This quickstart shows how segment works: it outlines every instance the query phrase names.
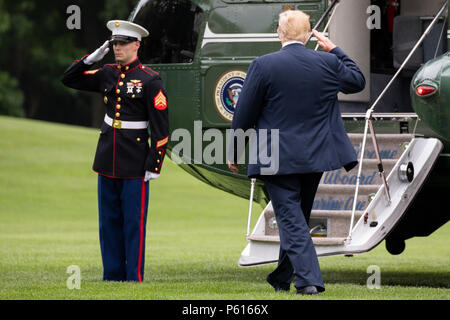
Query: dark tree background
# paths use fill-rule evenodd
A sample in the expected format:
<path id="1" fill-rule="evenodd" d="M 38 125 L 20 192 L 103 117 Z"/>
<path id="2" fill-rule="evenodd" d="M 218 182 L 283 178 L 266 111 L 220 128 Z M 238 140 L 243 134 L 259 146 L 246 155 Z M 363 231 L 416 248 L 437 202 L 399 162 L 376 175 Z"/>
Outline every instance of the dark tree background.
<path id="1" fill-rule="evenodd" d="M 110 37 L 110 32 L 106 27 L 106 21 L 114 19 L 127 20 L 139 0 L 63 0 L 59 1 L 49 0 L 0 0 L 0 114 L 95 127 L 100 125 L 104 115 L 104 106 L 98 94 L 82 92 L 67 88 L 60 83 L 60 78 L 65 69 L 75 60 L 93 51 Z M 81 28 L 70 30 L 65 24 L 72 14 L 67 12 L 67 8 L 72 5 L 78 5 L 81 13 Z M 110 52 L 101 63 L 113 63 L 113 54 Z"/>

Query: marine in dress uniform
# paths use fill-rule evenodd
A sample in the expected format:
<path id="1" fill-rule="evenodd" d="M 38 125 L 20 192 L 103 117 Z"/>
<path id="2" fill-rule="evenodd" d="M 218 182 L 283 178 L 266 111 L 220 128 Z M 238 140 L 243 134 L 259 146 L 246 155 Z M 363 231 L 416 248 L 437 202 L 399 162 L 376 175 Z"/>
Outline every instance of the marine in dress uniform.
<path id="1" fill-rule="evenodd" d="M 277 268 L 267 276 L 267 280 L 275 289 L 288 291 L 295 276 L 295 285 L 298 294 L 317 294 L 325 289 L 315 249 L 309 231 L 308 223 L 315 195 L 323 172 L 337 169 L 343 167 L 349 170 L 357 164 L 356 154 L 345 130 L 340 114 L 337 96 L 339 92 L 354 93 L 361 91 L 365 86 L 365 79 L 357 65 L 341 50 L 320 34 L 313 31 L 325 52 L 317 52 L 306 48 L 303 44 L 310 29 L 309 16 L 300 11 L 287 11 L 280 14 L 278 33 L 283 46 L 281 50 L 255 59 L 250 66 L 241 92 L 232 123 L 232 130 L 256 128 L 258 140 L 262 139 L 259 129 L 269 130 L 266 146 L 271 146 L 271 129 L 279 129 L 279 165 L 273 167 L 279 170 L 272 172 L 262 171 L 273 164 L 264 164 L 259 161 L 248 165 L 248 175 L 263 180 L 273 205 L 279 229 L 280 241 L 280 254 Z M 232 171 L 237 171 L 235 158 L 229 160 L 229 166 Z"/>
<path id="2" fill-rule="evenodd" d="M 93 169 L 98 175 L 99 235 L 104 272 L 103 279 L 117 281 L 143 281 L 144 277 L 146 228 L 149 188 L 149 180 L 157 178 L 160 174 L 169 137 L 169 130 L 167 96 L 162 81 L 157 72 L 143 65 L 138 59 L 136 48 L 135 58 L 127 63 L 106 64 L 96 69 L 91 69 L 92 64 L 101 60 L 109 50 L 110 42 L 115 46 L 137 45 L 136 41 L 140 42 L 141 38 L 148 35 L 148 31 L 136 24 L 126 21 L 115 20 L 107 22 L 107 26 L 112 32 L 112 37 L 93 53 L 74 62 L 64 73 L 61 80 L 67 86 L 75 89 L 99 92 L 105 104 L 106 112 L 101 129 L 94 161 Z M 123 57 L 123 52 L 116 50 L 116 61 Z"/>

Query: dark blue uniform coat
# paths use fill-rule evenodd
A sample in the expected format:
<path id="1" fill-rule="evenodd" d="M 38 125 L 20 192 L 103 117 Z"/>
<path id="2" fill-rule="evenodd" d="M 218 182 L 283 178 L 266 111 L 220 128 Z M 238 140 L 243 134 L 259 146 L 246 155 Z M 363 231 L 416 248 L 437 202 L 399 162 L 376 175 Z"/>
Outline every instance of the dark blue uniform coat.
<path id="1" fill-rule="evenodd" d="M 146 171 L 160 173 L 169 137 L 169 125 L 166 93 L 161 79 L 157 73 L 151 69 L 142 65 L 138 59 L 127 65 L 121 66 L 117 64 L 107 64 L 98 69 L 90 70 L 91 66 L 84 63 L 83 59 L 73 63 L 64 73 L 61 79 L 66 86 L 80 90 L 93 91 L 102 94 L 106 113 L 113 121 L 148 121 L 151 133 L 151 145 L 148 144 L 149 137 L 147 128 L 139 129 L 118 129 L 103 122 L 93 166 L 93 170 L 102 175 L 115 178 L 133 178 L 144 177 Z"/>
<path id="2" fill-rule="evenodd" d="M 232 123 L 232 129 L 279 129 L 279 171 L 274 173 L 278 175 L 329 171 L 343 167 L 350 169 L 357 164 L 356 155 L 344 127 L 340 114 L 337 97 L 338 92 L 355 93 L 361 91 L 365 85 L 365 79 L 358 67 L 338 46 L 329 53 L 315 51 L 305 48 L 302 44 L 296 43 L 285 46 L 279 51 L 255 59 L 250 65 L 236 109 Z M 259 175 L 262 164 L 249 164 L 248 171 L 249 176 Z"/>

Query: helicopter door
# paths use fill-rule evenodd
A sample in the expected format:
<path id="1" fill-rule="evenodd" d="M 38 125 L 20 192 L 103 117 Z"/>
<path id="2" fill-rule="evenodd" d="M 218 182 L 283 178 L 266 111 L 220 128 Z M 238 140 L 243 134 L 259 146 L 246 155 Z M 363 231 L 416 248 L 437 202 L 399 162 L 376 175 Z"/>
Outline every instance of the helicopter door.
<path id="1" fill-rule="evenodd" d="M 330 40 L 343 49 L 349 57 L 357 63 L 365 77 L 366 81 L 366 87 L 361 93 L 347 95 L 339 93 L 339 101 L 362 102 L 369 102 L 370 98 L 370 89 L 371 85 L 370 76 L 370 44 L 370 30 L 367 25 L 368 14 L 366 13 L 371 4 L 371 0 L 348 0 L 340 2 L 335 12 L 330 24 Z"/>
<path id="2" fill-rule="evenodd" d="M 395 68 L 399 68 L 402 63 L 431 21 L 433 16 L 439 9 L 443 1 L 432 0 L 425 3 L 420 0 L 409 0 L 401 3 L 400 11 L 400 15 L 396 16 L 394 20 L 393 37 L 393 64 Z M 446 46 L 444 18 L 441 18 L 432 29 L 430 33 L 425 39 L 422 48 L 418 49 L 405 67 L 412 74 L 416 72 L 424 63 L 440 55 L 444 54 L 447 50 Z"/>
<path id="3" fill-rule="evenodd" d="M 130 17 L 132 21 L 145 27 L 149 32 L 149 36 L 143 40 L 139 54 L 141 62 L 159 73 L 163 81 L 168 94 L 170 124 L 171 128 L 184 128 L 188 125 L 192 125 L 199 112 L 200 90 L 200 75 L 198 59 L 198 40 L 203 21 L 203 9 L 191 0 L 141 0 Z M 181 113 L 184 117 L 175 117 Z"/>

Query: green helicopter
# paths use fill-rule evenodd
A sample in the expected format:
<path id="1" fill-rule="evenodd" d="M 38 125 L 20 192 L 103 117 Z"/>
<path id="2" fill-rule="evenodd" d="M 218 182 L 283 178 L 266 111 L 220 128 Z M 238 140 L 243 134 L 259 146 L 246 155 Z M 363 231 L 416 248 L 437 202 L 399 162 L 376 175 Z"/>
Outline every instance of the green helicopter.
<path id="1" fill-rule="evenodd" d="M 151 32 L 141 47 L 140 60 L 161 75 L 167 89 L 170 112 L 171 137 L 167 154 L 188 173 L 211 186 L 249 200 L 249 215 L 254 201 L 264 208 L 254 228 L 250 232 L 250 214 L 246 235 L 249 242 L 238 262 L 243 266 L 274 262 L 278 259 L 279 239 L 275 216 L 263 184 L 246 176 L 247 165 L 240 165 L 238 174 L 233 174 L 228 168 L 225 157 L 227 133 L 249 64 L 256 57 L 279 50 L 281 46 L 276 32 L 279 14 L 285 10 L 301 10 L 310 15 L 311 24 L 344 50 L 360 67 L 366 78 L 367 86 L 361 93 L 350 95 L 339 94 L 341 113 L 347 131 L 361 160 L 360 167 L 347 173 L 339 170 L 325 173 L 316 197 L 310 222 L 311 234 L 319 256 L 368 252 L 385 239 L 388 252 L 400 254 L 405 248 L 405 240 L 417 236 L 428 236 L 449 220 L 448 197 L 450 193 L 450 73 L 448 0 L 334 0 L 141 0 L 128 18 L 146 28 Z M 306 47 L 317 51 L 317 40 L 312 36 Z"/>

